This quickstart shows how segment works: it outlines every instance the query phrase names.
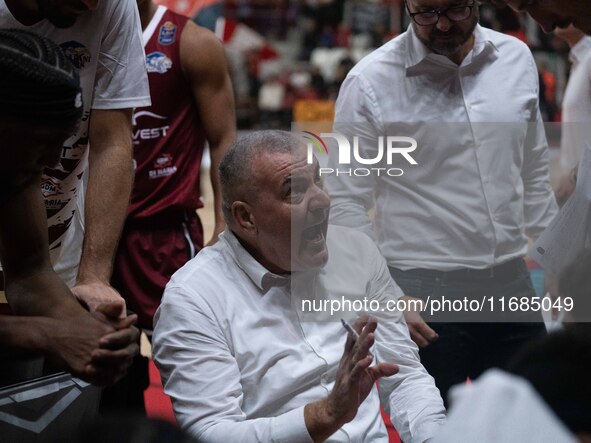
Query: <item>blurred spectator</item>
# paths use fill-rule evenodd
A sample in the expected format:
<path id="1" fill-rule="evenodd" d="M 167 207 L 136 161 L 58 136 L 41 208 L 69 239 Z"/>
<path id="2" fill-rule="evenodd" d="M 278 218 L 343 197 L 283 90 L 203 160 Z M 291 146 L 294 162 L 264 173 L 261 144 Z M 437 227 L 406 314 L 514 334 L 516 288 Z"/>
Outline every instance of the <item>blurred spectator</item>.
<path id="1" fill-rule="evenodd" d="M 545 60 L 537 61 L 539 75 L 540 87 L 540 110 L 544 121 L 555 121 L 554 119 L 557 112 L 556 97 L 556 77 Z"/>
<path id="2" fill-rule="evenodd" d="M 194 19 L 195 23 L 212 31 L 215 31 L 216 23 L 218 18 L 223 16 L 224 0 L 200 0 L 198 1 L 203 4 Z"/>
<path id="3" fill-rule="evenodd" d="M 284 83 L 280 81 L 279 75 L 275 73 L 269 75 L 260 87 L 258 97 L 258 107 L 260 111 L 260 123 L 262 127 L 271 128 L 279 128 L 283 119 L 284 106 L 286 95 L 286 87 Z"/>
<path id="4" fill-rule="evenodd" d="M 311 73 L 311 85 L 318 95 L 319 98 L 324 98 L 326 94 L 326 83 L 324 78 L 321 73 L 319 68 L 313 65 Z"/>

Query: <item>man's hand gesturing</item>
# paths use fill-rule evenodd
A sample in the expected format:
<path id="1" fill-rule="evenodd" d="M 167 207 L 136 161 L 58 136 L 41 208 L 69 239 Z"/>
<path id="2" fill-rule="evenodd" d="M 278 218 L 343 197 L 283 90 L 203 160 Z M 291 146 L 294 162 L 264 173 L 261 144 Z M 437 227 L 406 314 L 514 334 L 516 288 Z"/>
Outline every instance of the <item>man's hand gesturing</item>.
<path id="1" fill-rule="evenodd" d="M 376 321 L 371 321 L 366 318 L 358 321 L 352 326 L 360 336 L 356 339 L 349 334 L 337 373 L 334 387 L 327 398 L 307 405 L 304 410 L 306 425 L 311 436 L 315 442 L 322 442 L 345 424 L 353 420 L 357 414 L 359 407 L 367 397 L 378 379 L 396 374 L 399 369 L 397 365 L 390 363 L 382 363 L 372 366 L 373 357 L 369 351 L 375 341 L 375 331 L 378 325 Z"/>

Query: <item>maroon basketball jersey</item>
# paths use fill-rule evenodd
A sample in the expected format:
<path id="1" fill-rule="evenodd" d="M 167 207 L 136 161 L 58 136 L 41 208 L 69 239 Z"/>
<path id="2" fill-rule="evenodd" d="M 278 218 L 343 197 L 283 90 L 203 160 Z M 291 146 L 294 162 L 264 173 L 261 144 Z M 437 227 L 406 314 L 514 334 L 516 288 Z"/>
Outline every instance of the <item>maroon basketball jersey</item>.
<path id="1" fill-rule="evenodd" d="M 205 133 L 194 102 L 190 86 L 183 76 L 180 59 L 180 37 L 188 18 L 159 6 L 152 20 L 144 32 L 144 44 L 152 103 L 150 107 L 135 108 L 133 116 L 133 130 L 135 181 L 130 206 L 128 210 L 128 219 L 135 220 L 188 210 L 193 211 L 202 206 L 199 189 L 201 160 L 205 141 Z"/>

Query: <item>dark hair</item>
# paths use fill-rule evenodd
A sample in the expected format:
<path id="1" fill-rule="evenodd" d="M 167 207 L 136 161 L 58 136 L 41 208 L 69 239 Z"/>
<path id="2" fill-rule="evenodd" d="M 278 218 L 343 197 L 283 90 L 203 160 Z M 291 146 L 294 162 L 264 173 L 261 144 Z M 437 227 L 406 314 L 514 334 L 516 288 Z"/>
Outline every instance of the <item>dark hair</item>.
<path id="1" fill-rule="evenodd" d="M 223 202 L 223 209 L 227 224 L 231 221 L 231 209 L 232 203 L 249 192 L 252 201 L 257 199 L 254 161 L 264 153 L 278 154 L 283 153 L 290 153 L 301 141 L 297 136 L 287 131 L 273 130 L 257 131 L 241 136 L 228 151 L 219 166 L 219 172 Z"/>
<path id="2" fill-rule="evenodd" d="M 50 40 L 28 31 L 13 29 L 0 29 L 0 117 L 13 117 L 37 123 L 58 124 L 63 127 L 76 125 L 82 115 L 83 109 L 79 75 L 60 47 Z"/>
<path id="3" fill-rule="evenodd" d="M 508 368 L 509 371 L 528 380 L 554 412 L 573 433 L 591 433 L 591 378 L 588 371 L 591 366 L 591 332 L 588 325 L 572 325 L 560 331 L 552 333 L 532 343 L 516 356 Z"/>

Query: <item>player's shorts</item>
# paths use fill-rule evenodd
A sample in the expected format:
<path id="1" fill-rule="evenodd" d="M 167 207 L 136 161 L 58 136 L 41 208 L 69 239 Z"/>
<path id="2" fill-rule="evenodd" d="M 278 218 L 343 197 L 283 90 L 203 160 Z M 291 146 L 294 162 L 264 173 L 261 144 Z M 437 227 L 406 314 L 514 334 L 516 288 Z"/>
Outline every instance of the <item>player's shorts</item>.
<path id="1" fill-rule="evenodd" d="M 159 305 L 166 285 L 174 273 L 203 248 L 203 228 L 198 216 L 193 213 L 170 217 L 159 216 L 158 219 L 126 222 L 119 245 L 114 264 L 112 284 L 121 294 L 125 298 L 128 309 L 139 315 L 138 326 L 149 331 L 153 328 L 153 317 Z"/>

